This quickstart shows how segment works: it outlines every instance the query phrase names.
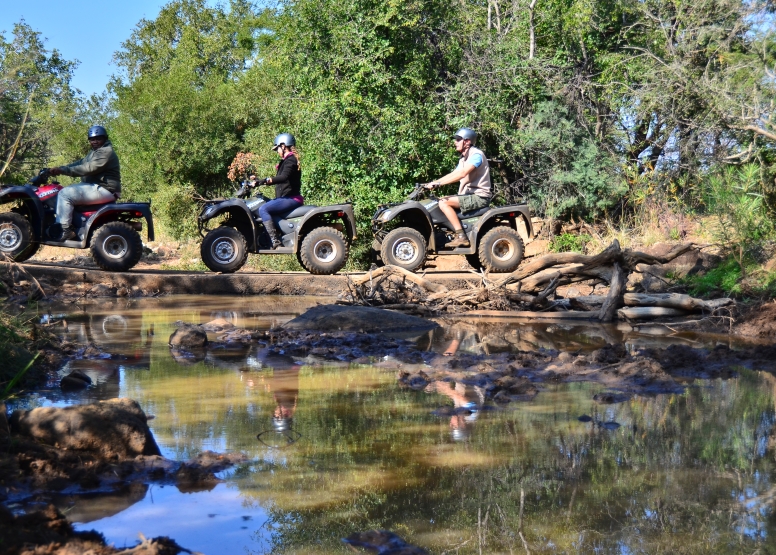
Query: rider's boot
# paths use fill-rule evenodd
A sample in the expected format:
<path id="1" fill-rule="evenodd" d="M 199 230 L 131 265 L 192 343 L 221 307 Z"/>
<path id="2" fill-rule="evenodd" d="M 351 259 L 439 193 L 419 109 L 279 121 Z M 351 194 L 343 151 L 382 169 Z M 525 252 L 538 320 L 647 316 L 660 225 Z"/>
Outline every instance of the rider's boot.
<path id="1" fill-rule="evenodd" d="M 459 230 L 455 230 L 456 238 L 451 241 L 446 243 L 445 246 L 447 248 L 470 247 L 470 244 L 465 234 L 462 229 L 457 229 Z"/>
<path id="2" fill-rule="evenodd" d="M 278 232 L 272 220 L 266 221 L 268 222 L 263 222 L 272 244 L 271 248 L 275 249 L 281 246 L 281 241 L 280 241 Z"/>
<path id="3" fill-rule="evenodd" d="M 76 234 L 74 230 L 69 226 L 61 226 L 61 232 L 57 238 L 56 236 L 56 241 L 63 242 L 75 238 Z"/>

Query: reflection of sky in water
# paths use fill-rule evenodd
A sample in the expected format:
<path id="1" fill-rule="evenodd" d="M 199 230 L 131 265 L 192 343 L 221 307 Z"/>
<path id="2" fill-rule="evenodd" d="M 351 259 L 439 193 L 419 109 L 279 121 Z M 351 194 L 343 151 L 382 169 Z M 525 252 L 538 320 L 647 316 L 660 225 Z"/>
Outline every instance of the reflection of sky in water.
<path id="1" fill-rule="evenodd" d="M 477 394 L 477 388 L 441 384 L 435 392 L 410 391 L 396 386 L 396 365 L 383 360 L 384 367 L 306 366 L 260 354 L 255 348 L 239 352 L 212 351 L 206 358 L 174 361 L 166 344 L 175 321 L 203 323 L 220 316 L 240 326 L 266 329 L 316 303 L 307 297 L 277 308 L 274 299 L 194 297 L 85 307 L 83 314 L 67 317 L 70 340 L 93 343 L 113 357 L 109 360 L 72 361 L 62 373 L 77 368 L 91 376 L 95 385 L 84 392 L 63 393 L 56 387 L 15 402 L 14 407 L 69 405 L 120 396 L 136 399 L 152 418 L 149 423 L 164 455 L 182 461 L 204 450 L 246 453 L 252 462 L 223 474 L 226 482 L 207 492 L 181 494 L 174 486 L 153 486 L 141 501 L 115 505 L 116 515 L 80 525 L 78 529 L 97 529 L 118 546 L 135 544 L 138 531 L 147 537 L 167 534 L 185 548 L 206 553 L 342 553 L 341 538 L 364 527 L 404 530 L 432 552 L 450 551 L 462 543 L 461 554 L 479 552 L 477 514 L 490 512 L 490 547 L 499 552 L 525 552 L 515 533 L 520 488 L 526 488 L 525 531 L 533 551 L 624 553 L 670 551 L 675 540 L 689 552 L 752 552 L 774 534 L 774 392 L 776 385 L 750 372 L 738 379 L 693 384 L 685 395 L 645 397 L 614 405 L 597 405 L 591 398 L 603 388 L 594 384 L 543 384 L 535 400 L 499 408 Z M 419 338 L 419 346 L 442 353 L 457 337 L 460 350 L 479 353 L 556 348 L 591 350 L 609 342 L 645 345 L 687 344 L 702 338 L 631 334 L 614 326 L 523 325 L 461 322 Z M 293 442 L 276 432 L 273 416 L 281 403 L 289 413 Z M 579 422 L 580 415 L 590 415 L 590 423 Z"/>
<path id="2" fill-rule="evenodd" d="M 140 533 L 147 538 L 162 536 L 171 536 L 188 549 L 210 555 L 243 553 L 247 549 L 262 552 L 272 532 L 261 525 L 268 519 L 266 513 L 261 507 L 245 502 L 238 489 L 224 484 L 219 484 L 212 491 L 189 493 L 182 493 L 173 486 L 151 486 L 144 499 L 118 514 L 111 517 L 75 526 L 77 530 L 99 530 L 105 537 L 108 543 L 113 543 L 117 547 L 136 545 Z"/>

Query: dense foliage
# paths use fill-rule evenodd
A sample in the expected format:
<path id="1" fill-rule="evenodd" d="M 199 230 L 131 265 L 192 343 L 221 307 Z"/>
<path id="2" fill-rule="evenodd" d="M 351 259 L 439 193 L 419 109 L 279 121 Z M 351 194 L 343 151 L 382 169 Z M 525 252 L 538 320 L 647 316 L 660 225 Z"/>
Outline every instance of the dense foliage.
<path id="1" fill-rule="evenodd" d="M 500 203 L 526 197 L 538 215 L 593 218 L 626 215 L 647 198 L 669 193 L 683 202 L 703 207 L 707 177 L 730 165 L 752 164 L 756 170 L 750 192 L 758 195 L 763 211 L 776 208 L 773 101 L 776 96 L 776 49 L 773 1 L 703 0 L 691 3 L 662 0 L 425 1 L 413 0 L 286 0 L 271 8 L 240 0 L 212 7 L 203 0 L 172 0 L 154 20 L 141 20 L 115 57 L 118 68 L 106 98 L 85 102 L 67 86 L 72 64 L 45 50 L 36 35 L 22 23 L 2 46 L 2 86 L 14 94 L 3 94 L 3 156 L 12 161 L 10 179 L 22 178 L 20 171 L 54 156 L 65 157 L 84 147 L 74 128 L 101 113 L 121 157 L 126 192 L 136 198 L 154 198 L 157 218 L 168 233 L 182 238 L 192 232 L 197 197 L 221 194 L 233 187 L 226 175 L 237 154 L 250 152 L 254 170 L 270 176 L 277 158 L 269 148 L 276 133 L 289 130 L 297 136 L 303 171 L 303 192 L 310 203 L 354 200 L 363 231 L 376 204 L 401 198 L 415 181 L 431 180 L 451 170 L 456 160 L 449 135 L 460 125 L 472 126 L 480 133 L 480 145 L 493 160 L 493 176 Z M 32 64 L 35 84 L 19 79 L 18 63 Z M 12 147 L 16 133 L 31 145 L 25 151 Z"/>

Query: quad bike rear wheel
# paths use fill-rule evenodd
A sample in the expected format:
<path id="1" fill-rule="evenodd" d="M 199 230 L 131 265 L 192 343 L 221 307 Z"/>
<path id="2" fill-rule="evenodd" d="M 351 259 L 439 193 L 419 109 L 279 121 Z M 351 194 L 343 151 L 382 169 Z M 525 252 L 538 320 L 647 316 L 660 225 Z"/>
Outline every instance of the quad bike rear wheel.
<path id="1" fill-rule="evenodd" d="M 245 264 L 248 254 L 246 239 L 242 233 L 234 227 L 222 226 L 211 231 L 205 236 L 200 249 L 202 261 L 212 272 L 232 273 L 238 270 Z"/>
<path id="2" fill-rule="evenodd" d="M 92 237 L 90 248 L 95 261 L 100 268 L 107 271 L 121 272 L 126 271 L 135 266 L 139 261 L 142 255 L 142 241 L 138 232 L 125 222 L 114 221 L 104 224 L 96 230 Z"/>
<path id="3" fill-rule="evenodd" d="M 381 256 L 383 263 L 397 266 L 409 271 L 413 271 L 421 267 L 426 258 L 426 253 L 427 245 L 425 237 L 418 231 L 412 228 L 406 227 L 401 227 L 392 231 L 387 234 L 382 242 L 381 249 Z"/>
<path id="4" fill-rule="evenodd" d="M 349 246 L 344 234 L 331 226 L 315 228 L 303 239 L 299 253 L 299 259 L 303 267 L 313 275 L 329 275 L 338 272 L 346 263 L 349 251 Z"/>
<path id="5" fill-rule="evenodd" d="M 524 253 L 524 247 L 522 239 L 516 231 L 506 226 L 499 226 L 490 230 L 484 235 L 479 243 L 478 253 L 479 259 L 486 271 L 497 273 L 506 273 L 514 271 L 519 265 Z"/>
<path id="6" fill-rule="evenodd" d="M 32 257 L 37 251 L 39 247 L 39 243 L 33 240 L 33 234 L 32 227 L 28 219 L 20 214 L 11 211 L 0 214 L 0 252 L 17 262 L 22 262 Z"/>

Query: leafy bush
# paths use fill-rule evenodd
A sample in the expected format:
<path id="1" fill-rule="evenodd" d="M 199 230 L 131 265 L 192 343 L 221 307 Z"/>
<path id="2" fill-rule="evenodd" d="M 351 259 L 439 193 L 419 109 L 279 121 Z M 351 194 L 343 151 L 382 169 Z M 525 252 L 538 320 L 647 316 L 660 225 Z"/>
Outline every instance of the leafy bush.
<path id="1" fill-rule="evenodd" d="M 726 294 L 740 294 L 742 290 L 740 282 L 743 274 L 740 264 L 732 257 L 727 258 L 718 266 L 701 275 L 689 275 L 679 281 L 689 286 L 690 295 L 704 296 L 716 293 L 723 292 Z"/>
<path id="2" fill-rule="evenodd" d="M 774 236 L 774 223 L 767 210 L 764 197 L 760 193 L 760 179 L 759 166 L 747 165 L 740 168 L 729 168 L 717 174 L 709 175 L 706 181 L 704 200 L 708 210 L 713 218 L 709 231 L 720 247 L 734 259 L 740 270 L 745 271 L 747 262 L 757 258 L 762 249 L 764 242 Z"/>
<path id="3" fill-rule="evenodd" d="M 592 237 L 587 234 L 582 234 L 576 235 L 567 233 L 563 233 L 552 238 L 548 247 L 551 252 L 577 252 L 584 253 L 586 244 L 591 241 Z"/>

